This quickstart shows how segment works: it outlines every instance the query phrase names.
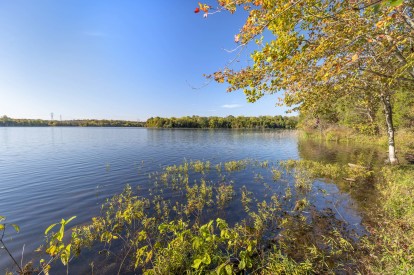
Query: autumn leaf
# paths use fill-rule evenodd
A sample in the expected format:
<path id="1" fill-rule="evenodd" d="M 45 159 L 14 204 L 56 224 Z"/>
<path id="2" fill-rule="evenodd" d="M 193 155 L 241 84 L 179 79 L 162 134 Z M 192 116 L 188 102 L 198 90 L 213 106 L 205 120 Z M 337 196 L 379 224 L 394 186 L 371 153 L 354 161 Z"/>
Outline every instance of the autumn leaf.
<path id="1" fill-rule="evenodd" d="M 359 55 L 358 54 L 354 54 L 352 57 L 352 61 L 355 62 L 357 59 L 358 61 Z"/>
<path id="2" fill-rule="evenodd" d="M 199 2 L 198 5 L 199 3 L 199 10 L 204 11 L 206 13 L 209 11 L 210 7 L 209 5 L 205 4 L 203 4 Z"/>
<path id="3" fill-rule="evenodd" d="M 223 73 L 219 72 L 217 72 L 213 74 L 214 78 L 215 81 L 219 83 L 224 83 L 224 78 Z"/>
<path id="4" fill-rule="evenodd" d="M 377 28 L 380 28 L 384 25 L 384 21 L 379 21 L 375 24 Z"/>

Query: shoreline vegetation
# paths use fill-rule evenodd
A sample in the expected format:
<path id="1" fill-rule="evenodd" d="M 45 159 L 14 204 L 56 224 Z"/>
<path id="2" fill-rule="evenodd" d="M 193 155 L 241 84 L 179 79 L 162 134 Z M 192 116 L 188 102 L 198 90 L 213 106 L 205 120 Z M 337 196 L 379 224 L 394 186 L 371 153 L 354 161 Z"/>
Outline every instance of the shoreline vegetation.
<path id="1" fill-rule="evenodd" d="M 376 135 L 369 135 L 360 133 L 349 127 L 332 124 L 328 126 L 315 128 L 305 127 L 303 125 L 299 125 L 300 133 L 301 138 L 310 139 L 326 142 L 363 144 L 371 146 L 373 145 L 381 147 L 385 152 L 388 148 L 388 141 L 387 134 L 382 132 L 385 130 L 380 130 Z M 414 132 L 412 128 L 400 128 L 395 131 L 396 156 L 402 161 L 404 159 L 410 163 L 414 163 Z"/>
<path id="2" fill-rule="evenodd" d="M 152 117 L 145 121 L 103 120 L 90 119 L 72 120 L 52 120 L 30 119 L 15 119 L 4 116 L 0 118 L 0 127 L 60 127 L 137 127 L 160 128 L 189 128 L 194 129 L 198 128 L 203 129 L 295 129 L 298 122 L 298 117 L 294 116 L 282 116 L 260 116 L 256 117 L 234 116 L 221 117 L 213 116 L 209 117 L 195 116 L 189 116 L 177 118 L 173 117 L 172 118 Z"/>

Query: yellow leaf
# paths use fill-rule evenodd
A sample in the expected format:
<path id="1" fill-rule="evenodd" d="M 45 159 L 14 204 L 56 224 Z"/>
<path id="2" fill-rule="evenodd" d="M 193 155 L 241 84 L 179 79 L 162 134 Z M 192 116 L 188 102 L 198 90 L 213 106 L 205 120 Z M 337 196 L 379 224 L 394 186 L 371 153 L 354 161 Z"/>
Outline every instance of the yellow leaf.
<path id="1" fill-rule="evenodd" d="M 354 54 L 352 57 L 352 61 L 355 62 L 357 60 L 358 60 L 359 57 L 358 54 Z"/>
<path id="2" fill-rule="evenodd" d="M 380 28 L 384 25 L 384 21 L 379 21 L 376 23 L 376 27 Z"/>

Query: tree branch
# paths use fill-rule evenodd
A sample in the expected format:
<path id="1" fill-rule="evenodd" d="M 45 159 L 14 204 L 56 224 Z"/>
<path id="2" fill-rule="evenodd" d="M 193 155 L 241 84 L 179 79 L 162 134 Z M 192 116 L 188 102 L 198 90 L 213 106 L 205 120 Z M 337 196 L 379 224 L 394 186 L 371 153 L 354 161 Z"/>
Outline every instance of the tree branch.
<path id="1" fill-rule="evenodd" d="M 367 69 L 364 69 L 360 68 L 359 70 L 368 72 L 376 75 L 382 77 L 390 79 L 394 79 L 404 81 L 413 82 L 414 84 L 414 79 L 411 79 L 403 77 L 395 77 L 378 72 Z"/>

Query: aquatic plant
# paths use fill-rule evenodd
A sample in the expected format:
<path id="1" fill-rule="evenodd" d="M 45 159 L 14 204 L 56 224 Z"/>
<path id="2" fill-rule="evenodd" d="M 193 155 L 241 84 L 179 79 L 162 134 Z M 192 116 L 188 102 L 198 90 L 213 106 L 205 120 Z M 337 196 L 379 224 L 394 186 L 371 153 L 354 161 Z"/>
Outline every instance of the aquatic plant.
<path id="1" fill-rule="evenodd" d="M 337 217 L 333 208 L 317 209 L 312 192 L 314 179 L 321 177 L 335 179 L 340 179 L 350 171 L 348 166 L 343 166 L 303 161 L 287 161 L 275 166 L 258 166 L 267 170 L 260 172 L 264 177 L 277 180 L 286 185 L 282 192 L 274 185 L 258 185 L 267 194 L 261 194 L 228 179 L 222 179 L 249 167 L 247 161 L 229 162 L 226 176 L 221 169 L 210 170 L 205 162 L 185 162 L 181 165 L 167 166 L 162 171 L 151 176 L 151 180 L 158 183 L 152 188 L 151 195 L 140 195 L 141 191 L 127 185 L 123 192 L 108 199 L 102 205 L 101 214 L 91 219 L 90 223 L 74 227 L 70 236 L 64 237 L 65 227 L 73 218 L 52 225 L 46 230 L 47 244 L 42 250 L 50 258 L 36 265 L 30 262 L 23 267 L 14 261 L 21 274 L 34 274 L 36 270 L 46 273 L 58 259 L 69 269 L 69 262 L 88 248 L 98 251 L 116 263 L 117 268 L 113 272 L 133 271 L 147 274 L 186 273 L 203 274 L 207 273 L 228 274 L 240 273 L 261 274 L 297 274 L 310 273 L 327 274 L 352 272 L 384 274 L 389 273 L 408 273 L 413 270 L 414 260 L 412 256 L 413 244 L 414 205 L 411 200 L 400 199 L 413 191 L 411 180 L 414 174 L 412 169 L 385 168 L 376 176 L 383 199 L 382 208 L 388 220 L 375 220 L 376 226 L 367 227 L 371 235 L 362 238 L 349 230 L 346 221 Z M 230 203 L 244 210 L 236 220 L 232 212 L 226 213 L 226 206 Z M 164 195 L 167 191 L 178 196 L 166 200 Z M 4 237 L 6 226 L 2 217 L 0 227 Z M 207 172 L 217 174 L 208 178 Z M 57 232 L 52 231 L 59 225 Z"/>
<path id="2" fill-rule="evenodd" d="M 246 168 L 247 162 L 246 160 L 241 160 L 239 161 L 229 161 L 224 163 L 225 170 L 229 172 L 241 170 Z"/>

